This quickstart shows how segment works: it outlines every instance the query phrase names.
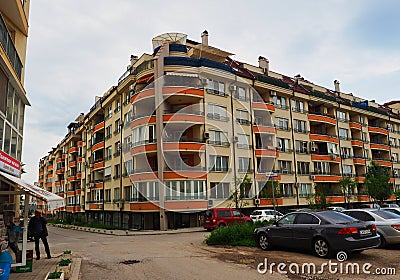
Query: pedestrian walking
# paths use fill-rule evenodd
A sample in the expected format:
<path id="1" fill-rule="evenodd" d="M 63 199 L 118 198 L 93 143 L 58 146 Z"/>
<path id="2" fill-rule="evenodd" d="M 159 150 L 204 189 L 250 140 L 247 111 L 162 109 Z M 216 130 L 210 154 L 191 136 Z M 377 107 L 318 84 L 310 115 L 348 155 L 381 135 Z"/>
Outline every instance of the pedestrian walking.
<path id="1" fill-rule="evenodd" d="M 32 234 L 34 238 L 35 244 L 36 259 L 38 260 L 40 259 L 40 255 L 39 240 L 41 239 L 45 248 L 46 254 L 47 254 L 47 258 L 50 259 L 51 257 L 50 251 L 47 239 L 48 233 L 46 225 L 47 225 L 47 220 L 43 217 L 42 216 L 40 211 L 36 210 L 35 212 L 35 216 L 31 218 L 29 222 L 28 229 Z"/>

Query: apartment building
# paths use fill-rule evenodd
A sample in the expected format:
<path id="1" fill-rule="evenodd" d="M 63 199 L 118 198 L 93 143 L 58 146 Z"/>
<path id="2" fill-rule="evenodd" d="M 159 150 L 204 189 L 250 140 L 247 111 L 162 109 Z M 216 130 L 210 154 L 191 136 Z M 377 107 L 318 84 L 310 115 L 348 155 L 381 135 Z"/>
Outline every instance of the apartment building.
<path id="1" fill-rule="evenodd" d="M 28 33 L 29 1 L 13 0 L 2 0 L 0 3 L 0 192 L 0 220 L 8 223 L 15 215 L 19 216 L 19 196 L 13 193 L 15 182 L 7 180 L 5 176 L 10 175 L 14 177 L 20 177 L 21 173 L 21 163 L 25 106 L 29 104 L 24 87 L 24 69 L 26 57 L 26 50 Z"/>
<path id="2" fill-rule="evenodd" d="M 260 56 L 258 65 L 252 65 L 231 59 L 232 53 L 208 45 L 208 34 L 205 30 L 199 43 L 180 33 L 167 33 L 153 38 L 153 53 L 131 58 L 130 65 L 114 86 L 96 100 L 89 112 L 81 115 L 68 126 L 68 135 L 39 162 L 39 183 L 44 188 L 66 198 L 66 206 L 58 213 L 64 217 L 76 215 L 87 221 L 96 221 L 125 228 L 160 229 L 200 225 L 200 212 L 212 207 L 234 206 L 231 193 L 238 191 L 249 208 L 278 206 L 287 207 L 306 205 L 308 197 L 317 192 L 325 194 L 330 203 L 344 203 L 338 182 L 344 177 L 353 177 L 359 183 L 352 198 L 353 202 L 369 201 L 364 183 L 368 164 L 372 161 L 391 169 L 393 188 L 400 189 L 399 169 L 400 135 L 400 102 L 394 101 L 381 105 L 372 100 L 368 100 L 340 91 L 340 83 L 335 80 L 332 89 L 309 82 L 299 75 L 291 77 L 272 71 L 268 60 Z M 274 189 L 275 200 L 272 199 L 272 180 L 279 183 Z"/>

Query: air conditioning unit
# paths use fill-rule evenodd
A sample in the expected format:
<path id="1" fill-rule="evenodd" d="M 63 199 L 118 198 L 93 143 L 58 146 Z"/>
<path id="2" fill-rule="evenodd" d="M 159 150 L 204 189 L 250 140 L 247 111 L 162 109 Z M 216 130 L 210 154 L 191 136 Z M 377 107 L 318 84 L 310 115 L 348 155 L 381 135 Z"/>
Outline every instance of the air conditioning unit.
<path id="1" fill-rule="evenodd" d="M 271 91 L 270 96 L 276 96 L 276 94 L 277 96 L 276 91 Z"/>
<path id="2" fill-rule="evenodd" d="M 398 176 L 399 174 L 398 170 L 395 170 L 393 171 L 395 176 Z"/>
<path id="3" fill-rule="evenodd" d="M 201 82 L 203 85 L 207 85 L 208 84 L 208 80 L 206 78 L 202 78 L 201 81 Z"/>
<path id="4" fill-rule="evenodd" d="M 229 86 L 229 90 L 232 91 L 236 91 L 237 87 L 238 86 L 232 84 Z"/>
<path id="5" fill-rule="evenodd" d="M 234 136 L 233 139 L 234 142 L 238 142 L 239 141 L 238 136 Z"/>
<path id="6" fill-rule="evenodd" d="M 260 203 L 260 199 L 256 198 L 254 200 L 254 204 L 257 205 L 261 204 Z"/>
<path id="7" fill-rule="evenodd" d="M 315 180 L 315 175 L 310 175 L 310 179 L 313 180 Z"/>
<path id="8" fill-rule="evenodd" d="M 313 146 L 309 149 L 313 152 L 315 152 L 317 150 L 316 147 Z"/>
<path id="9" fill-rule="evenodd" d="M 213 202 L 215 201 L 212 200 L 208 200 L 208 207 L 212 207 L 213 206 Z"/>
<path id="10" fill-rule="evenodd" d="M 209 139 L 210 137 L 210 136 L 209 132 L 204 132 L 203 137 L 204 135 L 204 139 Z"/>

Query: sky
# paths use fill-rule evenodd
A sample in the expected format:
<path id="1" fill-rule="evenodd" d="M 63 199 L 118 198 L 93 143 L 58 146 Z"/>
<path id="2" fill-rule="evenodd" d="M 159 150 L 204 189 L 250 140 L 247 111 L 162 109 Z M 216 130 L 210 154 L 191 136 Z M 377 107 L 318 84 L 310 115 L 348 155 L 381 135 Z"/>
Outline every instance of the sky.
<path id="1" fill-rule="evenodd" d="M 152 53 L 152 37 L 169 32 L 179 32 L 187 34 L 189 39 L 201 42 L 201 33 L 206 29 L 209 33 L 209 44 L 235 54 L 231 58 L 257 66 L 259 55 L 269 58 L 271 71 L 293 76 L 300 74 L 311 82 L 333 89 L 333 80 L 339 80 L 341 91 L 381 103 L 393 100 L 400 100 L 400 27 L 400 0 L 315 0 L 299 1 L 293 0 L 272 1 L 268 0 L 238 1 L 203 1 L 69 0 L 31 0 L 27 58 L 25 69 L 25 86 L 31 106 L 26 108 L 22 162 L 26 163 L 23 179 L 33 183 L 38 180 L 38 161 L 61 141 L 67 132 L 67 127 L 81 112 L 86 113 L 95 102 L 95 96 L 101 96 L 111 87 L 117 84 L 118 79 L 126 69 L 131 54 Z"/>

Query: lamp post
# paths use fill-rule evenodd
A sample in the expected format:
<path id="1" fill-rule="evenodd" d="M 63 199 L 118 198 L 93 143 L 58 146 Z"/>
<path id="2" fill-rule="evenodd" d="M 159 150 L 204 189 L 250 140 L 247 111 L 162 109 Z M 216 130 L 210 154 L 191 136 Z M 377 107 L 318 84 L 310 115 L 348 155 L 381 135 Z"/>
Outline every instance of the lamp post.
<path id="1" fill-rule="evenodd" d="M 272 199 L 274 212 L 274 217 L 276 221 L 276 210 L 275 199 L 275 195 L 274 178 L 274 177 L 279 175 L 278 174 L 277 172 L 267 172 L 266 175 L 267 179 L 271 178 L 272 195 Z"/>

